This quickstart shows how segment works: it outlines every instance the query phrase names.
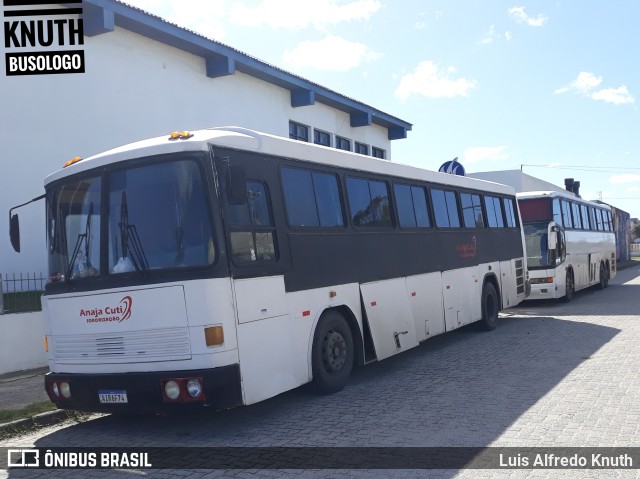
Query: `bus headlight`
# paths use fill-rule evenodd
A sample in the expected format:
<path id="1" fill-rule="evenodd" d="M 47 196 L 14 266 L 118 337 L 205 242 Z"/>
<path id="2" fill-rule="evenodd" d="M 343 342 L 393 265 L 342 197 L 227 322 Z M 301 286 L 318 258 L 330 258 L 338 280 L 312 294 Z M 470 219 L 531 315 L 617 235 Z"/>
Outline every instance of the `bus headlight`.
<path id="1" fill-rule="evenodd" d="M 60 392 L 57 383 L 54 382 L 52 385 L 52 390 L 53 394 L 57 397 L 60 397 Z"/>
<path id="2" fill-rule="evenodd" d="M 68 399 L 71 397 L 71 393 L 70 386 L 68 382 L 62 382 L 60 385 L 60 392 L 64 398 Z"/>
<path id="3" fill-rule="evenodd" d="M 202 385 L 199 379 L 190 379 L 187 383 L 186 387 L 188 395 L 193 398 L 199 398 L 202 393 Z"/>
<path id="4" fill-rule="evenodd" d="M 165 394 L 169 399 L 174 400 L 178 399 L 180 395 L 180 389 L 179 385 L 176 381 L 172 380 L 166 382 L 164 389 L 165 390 Z"/>

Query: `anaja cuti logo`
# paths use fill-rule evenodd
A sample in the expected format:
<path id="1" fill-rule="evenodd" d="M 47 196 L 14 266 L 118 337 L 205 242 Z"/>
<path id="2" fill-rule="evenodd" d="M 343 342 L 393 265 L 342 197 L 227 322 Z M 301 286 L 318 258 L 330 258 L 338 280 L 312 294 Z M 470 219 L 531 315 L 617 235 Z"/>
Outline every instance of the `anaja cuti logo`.
<path id="1" fill-rule="evenodd" d="M 84 43 L 84 39 L 81 0 L 66 0 L 63 5 L 53 6 L 56 2 L 28 0 L 3 0 L 3 33 L 5 53 L 5 72 L 7 76 L 54 74 L 69 73 L 85 73 L 84 50 L 76 48 Z"/>
<path id="2" fill-rule="evenodd" d="M 79 314 L 81 318 L 85 319 L 87 323 L 122 322 L 130 318 L 132 311 L 132 299 L 130 296 L 126 296 L 121 299 L 119 303 L 114 305 L 101 308 L 85 309 L 81 308 Z"/>

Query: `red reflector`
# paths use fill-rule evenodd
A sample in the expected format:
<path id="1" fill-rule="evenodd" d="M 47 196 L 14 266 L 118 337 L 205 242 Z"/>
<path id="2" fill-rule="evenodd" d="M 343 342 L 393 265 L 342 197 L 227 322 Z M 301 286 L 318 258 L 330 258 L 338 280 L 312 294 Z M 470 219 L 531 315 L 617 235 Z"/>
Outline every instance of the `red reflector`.
<path id="1" fill-rule="evenodd" d="M 373 307 L 377 305 L 377 303 L 378 302 L 374 301 L 372 303 L 371 301 L 371 306 Z"/>
<path id="2" fill-rule="evenodd" d="M 412 292 L 411 295 L 413 297 L 417 296 L 416 295 L 416 292 Z"/>
<path id="3" fill-rule="evenodd" d="M 303 317 L 310 316 L 310 311 L 303 311 L 302 315 Z"/>

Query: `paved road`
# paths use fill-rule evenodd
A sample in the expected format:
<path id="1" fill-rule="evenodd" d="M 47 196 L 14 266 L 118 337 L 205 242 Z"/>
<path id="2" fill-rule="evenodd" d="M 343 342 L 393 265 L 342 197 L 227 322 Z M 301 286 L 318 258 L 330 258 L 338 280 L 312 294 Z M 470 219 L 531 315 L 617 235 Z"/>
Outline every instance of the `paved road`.
<path id="1" fill-rule="evenodd" d="M 261 446 L 482 446 L 591 446 L 640 446 L 640 266 L 621 271 L 606 291 L 589 290 L 577 294 L 572 303 L 525 303 L 503 315 L 498 328 L 490 333 L 480 332 L 472 326 L 435 338 L 399 356 L 356 370 L 348 387 L 339 394 L 318 397 L 303 387 L 259 404 L 226 412 L 172 417 L 100 417 L 81 424 L 67 424 L 48 428 L 0 443 L 0 447 L 153 446 Z M 639 471 L 555 470 L 442 470 L 438 471 L 278 470 L 152 470 L 139 473 L 132 471 L 28 471 L 12 469 L 9 473 L 0 470 L 0 477 L 132 478 L 141 475 L 154 478 L 275 477 L 407 477 L 475 478 L 480 477 L 640 477 Z"/>

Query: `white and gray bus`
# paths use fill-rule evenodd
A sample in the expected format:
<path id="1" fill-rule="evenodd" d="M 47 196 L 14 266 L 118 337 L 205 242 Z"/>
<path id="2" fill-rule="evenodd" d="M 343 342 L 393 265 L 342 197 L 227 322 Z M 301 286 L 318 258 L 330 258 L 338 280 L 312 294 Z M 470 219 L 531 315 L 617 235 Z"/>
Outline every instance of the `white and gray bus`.
<path id="1" fill-rule="evenodd" d="M 378 361 L 414 347 L 429 338 L 478 320 L 488 330 L 495 328 L 499 310 L 519 304 L 527 294 L 524 239 L 514 191 L 508 186 L 424 170 L 339 150 L 234 127 L 173 134 L 128 145 L 82 160 L 77 159 L 45 180 L 49 277 L 42 303 L 48 326 L 45 340 L 51 372 L 44 379 L 49 396 L 59 408 L 94 411 L 156 411 L 202 404 L 218 409 L 257 402 L 312 381 L 320 392 L 336 392 L 346 385 L 353 366 Z M 10 213 L 13 247 L 19 250 L 18 218 Z"/>
<path id="2" fill-rule="evenodd" d="M 569 192 L 550 191 L 545 192 L 518 193 L 517 197 L 522 218 L 526 241 L 527 261 L 531 285 L 531 295 L 529 299 L 561 298 L 566 301 L 571 301 L 575 291 L 596 285 L 601 289 L 606 288 L 610 279 L 616 275 L 616 250 L 611 208 L 606 205 L 585 200 Z"/>

